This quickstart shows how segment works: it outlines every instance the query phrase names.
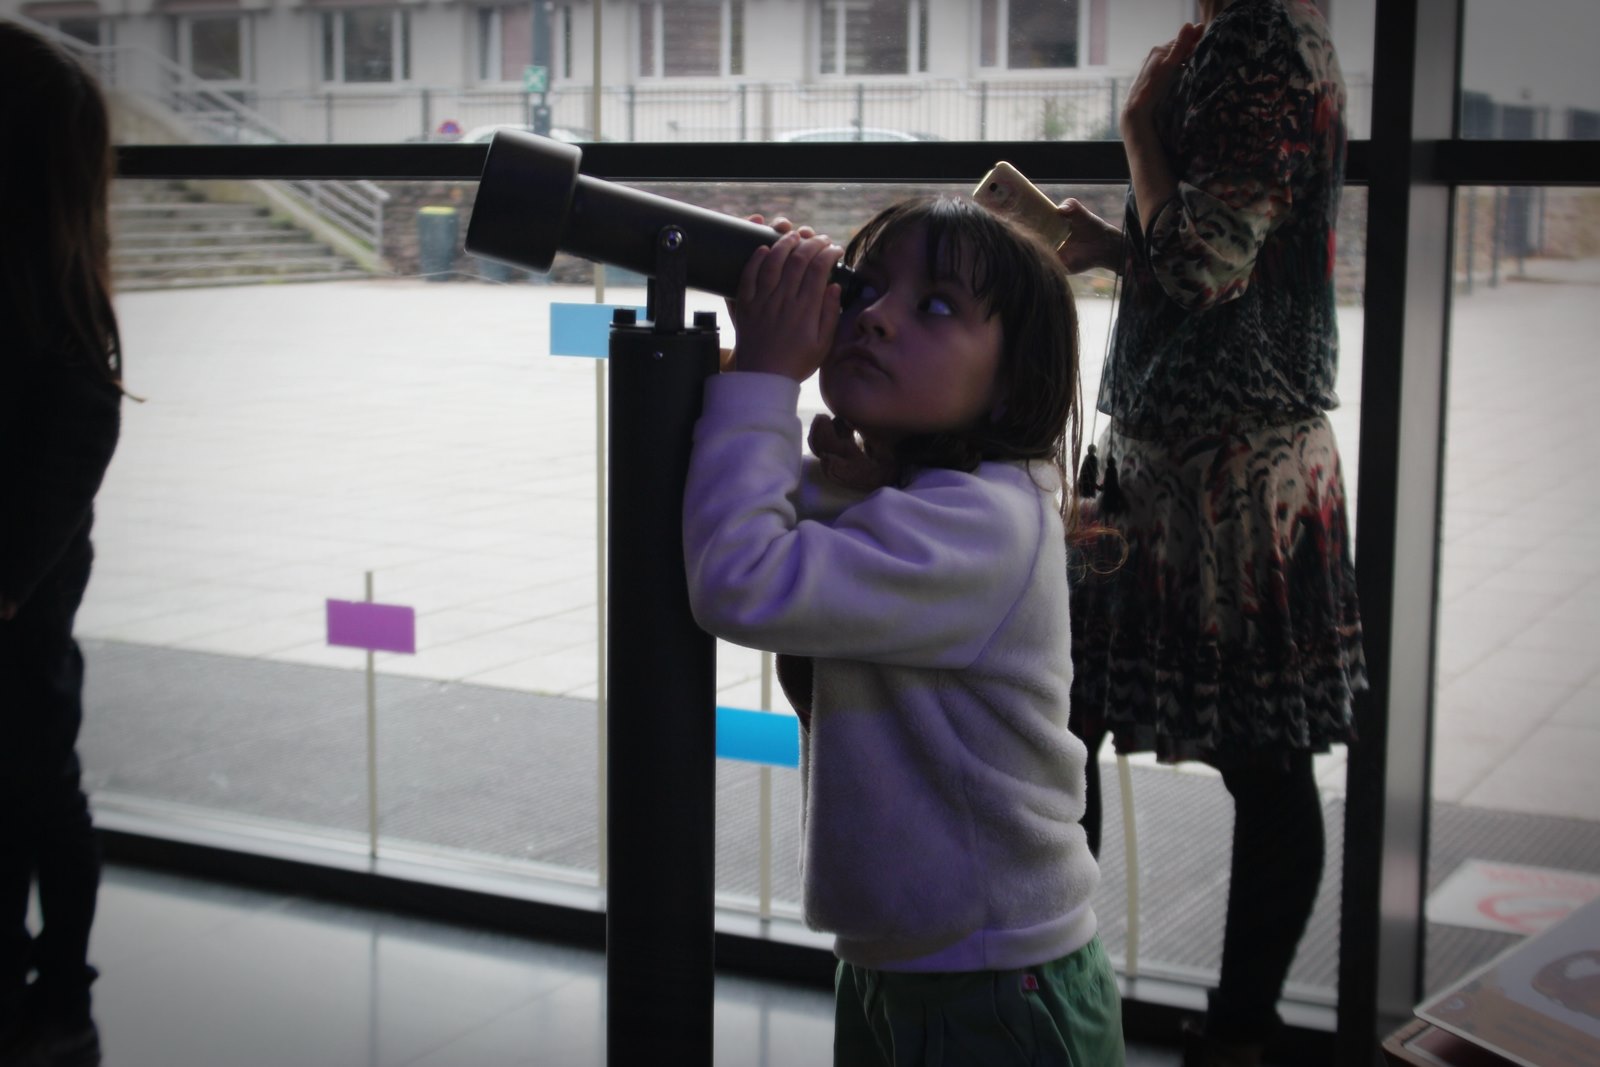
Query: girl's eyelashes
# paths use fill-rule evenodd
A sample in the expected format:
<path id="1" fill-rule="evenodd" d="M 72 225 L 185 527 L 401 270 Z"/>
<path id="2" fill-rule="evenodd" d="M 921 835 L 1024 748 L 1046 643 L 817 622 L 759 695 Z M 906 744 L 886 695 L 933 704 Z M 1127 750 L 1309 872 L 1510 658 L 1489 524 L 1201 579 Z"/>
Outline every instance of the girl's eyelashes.
<path id="1" fill-rule="evenodd" d="M 881 292 L 875 284 L 864 279 L 860 279 L 848 296 L 849 300 L 845 307 L 851 308 L 868 306 L 880 298 Z"/>

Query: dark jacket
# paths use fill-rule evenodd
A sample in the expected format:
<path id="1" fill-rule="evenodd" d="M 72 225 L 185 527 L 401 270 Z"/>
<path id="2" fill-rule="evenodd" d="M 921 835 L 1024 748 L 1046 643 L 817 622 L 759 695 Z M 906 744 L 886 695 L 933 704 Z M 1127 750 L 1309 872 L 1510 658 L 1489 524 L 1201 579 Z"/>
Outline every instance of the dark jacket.
<path id="1" fill-rule="evenodd" d="M 58 616 L 63 609 L 68 623 L 83 593 L 91 557 L 92 504 L 116 446 L 120 428 L 120 390 L 84 359 L 14 348 L 0 352 L 0 598 L 21 605 L 19 616 Z"/>

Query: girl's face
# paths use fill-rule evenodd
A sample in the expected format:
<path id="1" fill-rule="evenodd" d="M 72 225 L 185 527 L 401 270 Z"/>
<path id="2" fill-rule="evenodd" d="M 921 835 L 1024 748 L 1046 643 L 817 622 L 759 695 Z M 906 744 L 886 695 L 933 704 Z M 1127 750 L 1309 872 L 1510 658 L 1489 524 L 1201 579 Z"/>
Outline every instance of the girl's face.
<path id="1" fill-rule="evenodd" d="M 820 389 L 828 408 L 875 444 L 889 446 L 908 436 L 960 430 L 978 423 L 997 402 L 1002 343 L 1002 325 L 973 294 L 966 277 L 931 277 L 923 225 L 917 225 L 873 250 L 858 270 L 863 284 L 860 296 L 843 310 L 832 349 L 820 368 Z"/>

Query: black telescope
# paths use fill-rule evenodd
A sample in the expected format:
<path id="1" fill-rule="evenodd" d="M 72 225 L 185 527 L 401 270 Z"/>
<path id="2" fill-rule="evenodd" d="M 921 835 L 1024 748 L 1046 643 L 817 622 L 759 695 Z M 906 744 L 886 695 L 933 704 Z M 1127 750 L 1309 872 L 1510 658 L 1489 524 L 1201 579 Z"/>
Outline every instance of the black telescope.
<path id="1" fill-rule="evenodd" d="M 558 251 L 654 277 L 658 261 L 658 240 L 664 229 L 675 228 L 686 237 L 686 286 L 727 297 L 735 296 L 743 267 L 757 248 L 773 244 L 780 236 L 774 228 L 580 174 L 581 149 L 568 143 L 515 130 L 499 130 L 492 139 L 481 178 L 464 247 L 471 254 L 545 274 Z M 854 273 L 842 265 L 835 268 L 833 277 L 847 292 L 853 287 Z"/>

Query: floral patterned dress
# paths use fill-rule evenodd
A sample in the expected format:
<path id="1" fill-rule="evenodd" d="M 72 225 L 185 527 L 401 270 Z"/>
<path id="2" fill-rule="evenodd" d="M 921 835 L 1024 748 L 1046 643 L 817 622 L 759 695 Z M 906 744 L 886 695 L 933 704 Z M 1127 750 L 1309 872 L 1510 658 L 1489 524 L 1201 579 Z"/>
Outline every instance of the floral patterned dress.
<path id="1" fill-rule="evenodd" d="M 1073 605 L 1074 718 L 1085 737 L 1110 730 L 1120 752 L 1154 750 L 1162 760 L 1202 759 L 1219 766 L 1257 763 L 1351 739 L 1351 695 L 1366 683 L 1340 457 L 1324 412 L 1336 405 L 1337 329 L 1333 276 L 1335 225 L 1343 182 L 1345 91 L 1326 25 L 1310 0 L 1236 0 L 1213 20 L 1162 106 L 1157 127 L 1179 185 L 1144 233 L 1131 189 L 1126 209 L 1123 293 L 1098 405 L 1112 419 L 1098 452 L 1115 488 L 1085 502 L 1086 527 L 1103 531 L 1078 547 Z"/>

